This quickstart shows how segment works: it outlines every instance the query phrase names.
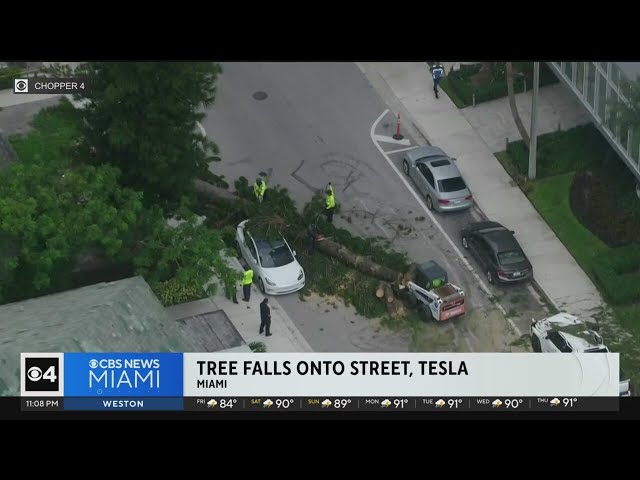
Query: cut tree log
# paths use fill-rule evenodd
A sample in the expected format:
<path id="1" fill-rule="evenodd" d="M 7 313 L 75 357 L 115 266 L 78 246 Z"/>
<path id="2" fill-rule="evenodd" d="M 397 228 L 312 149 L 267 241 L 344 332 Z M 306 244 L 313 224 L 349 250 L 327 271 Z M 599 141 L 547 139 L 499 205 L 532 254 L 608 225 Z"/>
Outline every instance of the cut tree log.
<path id="1" fill-rule="evenodd" d="M 398 272 L 373 262 L 370 258 L 358 255 L 346 247 L 338 243 L 326 238 L 319 238 L 316 242 L 316 248 L 323 253 L 339 260 L 347 265 L 352 267 L 364 274 L 389 282 L 395 282 L 399 274 Z"/>
<path id="2" fill-rule="evenodd" d="M 232 203 L 240 202 L 241 203 L 250 203 L 240 197 L 234 192 L 218 187 L 200 179 L 194 179 L 194 184 L 195 192 L 212 200 L 217 200 Z"/>
<path id="3" fill-rule="evenodd" d="M 387 303 L 393 303 L 395 300 L 395 296 L 390 285 L 386 283 L 384 285 L 383 283 L 384 294 L 384 298 L 385 298 Z"/>

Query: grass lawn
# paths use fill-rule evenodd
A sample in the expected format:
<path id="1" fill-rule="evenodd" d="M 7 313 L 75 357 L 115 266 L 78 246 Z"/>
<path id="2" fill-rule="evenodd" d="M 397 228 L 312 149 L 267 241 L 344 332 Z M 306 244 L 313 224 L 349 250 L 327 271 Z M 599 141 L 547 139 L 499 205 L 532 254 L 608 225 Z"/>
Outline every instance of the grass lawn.
<path id="1" fill-rule="evenodd" d="M 598 255 L 607 251 L 608 247 L 577 220 L 573 214 L 569 202 L 569 192 L 575 173 L 569 173 L 535 181 L 535 186 L 528 196 L 534 206 L 574 257 L 583 270 L 595 281 L 592 270 L 592 261 Z"/>
<path id="2" fill-rule="evenodd" d="M 441 81 L 440 86 L 441 88 L 458 108 L 463 108 L 467 106 L 464 101 L 460 98 L 451 84 L 446 77 Z"/>
<path id="3" fill-rule="evenodd" d="M 623 327 L 633 333 L 634 337 L 640 338 L 640 304 L 633 304 L 629 305 L 619 305 L 613 307 L 616 317 L 620 322 Z"/>
<path id="4" fill-rule="evenodd" d="M 501 152 L 495 155 L 507 172 L 516 180 L 540 214 L 573 256 L 577 262 L 602 293 L 603 289 L 594 274 L 593 263 L 595 258 L 612 250 L 580 222 L 574 215 L 569 202 L 569 194 L 575 173 L 571 172 L 545 178 L 531 182 L 521 175 L 519 169 L 507 152 Z M 601 332 L 607 344 L 612 351 L 621 353 L 620 359 L 622 368 L 631 378 L 635 386 L 640 385 L 640 303 L 626 305 L 614 305 L 610 308 L 617 322 L 626 332 L 620 332 L 620 329 L 610 323 L 604 323 Z"/>

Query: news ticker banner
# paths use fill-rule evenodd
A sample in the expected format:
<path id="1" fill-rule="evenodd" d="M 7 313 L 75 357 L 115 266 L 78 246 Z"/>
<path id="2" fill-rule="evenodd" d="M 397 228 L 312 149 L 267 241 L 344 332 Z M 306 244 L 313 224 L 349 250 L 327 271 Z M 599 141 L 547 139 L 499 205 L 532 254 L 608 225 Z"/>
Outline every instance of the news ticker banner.
<path id="1" fill-rule="evenodd" d="M 617 409 L 619 390 L 619 353 L 560 354 L 518 353 L 245 353 L 21 353 L 21 392 L 23 409 L 106 410 L 120 409 L 139 410 L 196 410 L 227 411 L 233 408 L 265 411 L 278 410 L 301 410 L 355 409 L 449 409 L 450 402 L 456 410 L 473 409 L 505 410 L 517 406 L 526 409 L 566 408 Z"/>

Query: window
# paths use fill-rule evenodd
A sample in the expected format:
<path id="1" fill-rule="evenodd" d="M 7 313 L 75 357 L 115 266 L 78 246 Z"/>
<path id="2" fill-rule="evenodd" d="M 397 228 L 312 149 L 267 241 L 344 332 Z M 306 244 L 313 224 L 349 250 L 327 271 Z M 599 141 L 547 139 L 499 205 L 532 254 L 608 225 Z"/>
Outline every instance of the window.
<path id="1" fill-rule="evenodd" d="M 438 190 L 445 193 L 461 191 L 467 188 L 465 183 L 462 177 L 453 177 L 445 179 L 438 181 Z"/>
<path id="2" fill-rule="evenodd" d="M 493 257 L 493 252 L 491 248 L 485 239 L 481 237 L 478 237 L 476 242 L 478 249 L 480 253 L 488 256 Z"/>
<path id="3" fill-rule="evenodd" d="M 630 144 L 629 149 L 629 154 L 633 159 L 637 161 L 639 155 L 640 145 L 640 127 L 636 126 L 631 128 L 631 134 L 629 144 Z"/>
<path id="4" fill-rule="evenodd" d="M 561 336 L 559 332 L 552 331 L 548 333 L 547 337 L 560 352 L 564 353 L 568 353 L 573 352 L 571 348 L 567 343 L 563 336 Z"/>
<path id="5" fill-rule="evenodd" d="M 526 260 L 523 252 L 517 250 L 512 251 L 502 252 L 498 253 L 498 259 L 500 264 L 505 266 L 507 265 L 511 265 L 523 262 Z"/>
<path id="6" fill-rule="evenodd" d="M 576 76 L 575 83 L 576 87 L 579 91 L 582 95 L 584 91 L 584 68 L 585 62 L 577 62 Z"/>
<path id="7" fill-rule="evenodd" d="M 256 251 L 255 246 L 250 235 L 246 235 L 245 240 L 246 243 L 251 254 L 255 261 L 256 259 L 257 261 L 257 255 Z"/>
<path id="8" fill-rule="evenodd" d="M 598 74 L 599 84 L 598 89 L 597 114 L 603 122 L 605 118 L 607 105 L 606 104 L 606 98 L 607 86 L 606 77 L 599 73 Z"/>
<path id="9" fill-rule="evenodd" d="M 418 163 L 418 168 L 423 175 L 432 187 L 434 187 L 434 177 L 432 173 L 426 165 L 422 163 Z"/>
<path id="10" fill-rule="evenodd" d="M 284 240 L 269 241 L 260 239 L 256 242 L 260 256 L 260 262 L 263 268 L 275 268 L 287 265 L 293 262 L 294 258 Z"/>
<path id="11" fill-rule="evenodd" d="M 610 79 L 613 83 L 615 86 L 619 86 L 620 74 L 620 70 L 616 63 L 612 63 L 611 68 L 611 74 Z"/>
<path id="12" fill-rule="evenodd" d="M 563 72 L 567 77 L 570 81 L 572 78 L 572 63 L 574 62 L 563 62 Z"/>
<path id="13" fill-rule="evenodd" d="M 618 142 L 620 143 L 622 147 L 625 151 L 627 150 L 628 142 L 628 128 L 621 126 L 620 125 L 619 131 Z"/>
<path id="14" fill-rule="evenodd" d="M 446 160 L 442 159 L 444 160 L 439 160 L 431 162 L 431 166 L 434 167 L 438 167 L 450 165 L 450 161 L 448 160 Z"/>
<path id="15" fill-rule="evenodd" d="M 594 106 L 595 84 L 595 68 L 592 62 L 585 62 L 587 70 L 586 81 L 586 99 L 588 104 L 593 108 Z"/>

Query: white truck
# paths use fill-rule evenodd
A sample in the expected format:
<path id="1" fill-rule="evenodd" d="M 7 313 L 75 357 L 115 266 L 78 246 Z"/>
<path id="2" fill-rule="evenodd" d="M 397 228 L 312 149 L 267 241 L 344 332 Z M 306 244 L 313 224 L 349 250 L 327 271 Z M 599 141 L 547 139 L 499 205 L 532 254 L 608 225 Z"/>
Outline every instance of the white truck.
<path id="1" fill-rule="evenodd" d="M 603 339 L 596 331 L 589 329 L 585 323 L 576 317 L 567 313 L 558 313 L 558 314 L 539 320 L 532 319 L 530 330 L 532 346 L 535 352 L 552 353 L 569 353 L 573 352 L 588 353 L 606 353 L 610 351 L 604 343 Z M 631 396 L 632 392 L 630 380 L 620 371 L 620 396 Z"/>

